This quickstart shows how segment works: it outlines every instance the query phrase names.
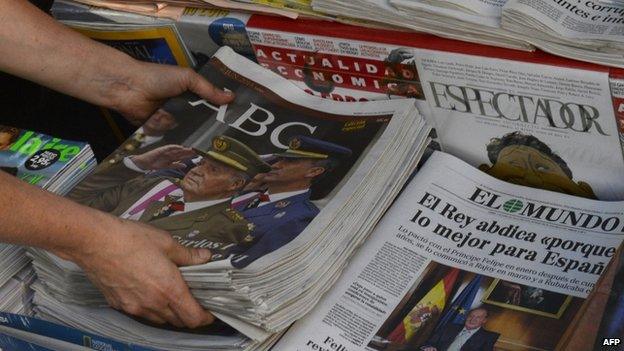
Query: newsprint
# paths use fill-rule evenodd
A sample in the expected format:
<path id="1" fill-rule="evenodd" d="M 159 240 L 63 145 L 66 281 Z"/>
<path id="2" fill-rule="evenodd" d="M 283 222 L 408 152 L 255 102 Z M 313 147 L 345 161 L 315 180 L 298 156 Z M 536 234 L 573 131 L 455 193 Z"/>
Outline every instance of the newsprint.
<path id="1" fill-rule="evenodd" d="M 321 302 L 313 313 L 293 326 L 276 347 L 277 350 L 333 350 L 337 351 L 372 350 L 554 350 L 562 340 L 565 331 L 621 242 L 624 223 L 624 203 L 593 201 L 504 183 L 476 170 L 453 156 L 435 152 L 386 215 L 346 270 L 336 287 Z"/>

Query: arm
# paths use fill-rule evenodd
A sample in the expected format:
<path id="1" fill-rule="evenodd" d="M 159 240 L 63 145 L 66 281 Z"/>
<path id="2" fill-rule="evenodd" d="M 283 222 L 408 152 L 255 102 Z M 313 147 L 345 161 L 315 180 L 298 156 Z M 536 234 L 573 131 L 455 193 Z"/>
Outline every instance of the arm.
<path id="1" fill-rule="evenodd" d="M 177 326 L 196 327 L 213 321 L 212 315 L 201 308 L 191 295 L 176 265 L 189 265 L 205 263 L 211 258 L 209 250 L 187 249 L 179 245 L 165 232 L 143 224 L 119 219 L 113 216 L 75 203 L 27 184 L 0 171 L 0 221 L 2 225 L 0 241 L 37 247 L 51 251 L 61 257 L 75 262 L 83 268 L 91 280 L 104 294 L 111 306 L 159 323 L 168 322 Z"/>
<path id="2" fill-rule="evenodd" d="M 0 70 L 38 83 L 50 88 L 95 104 L 117 110 L 130 120 L 141 121 L 150 116 L 167 98 L 178 95 L 189 90 L 217 104 L 223 104 L 231 101 L 232 95 L 214 87 L 191 69 L 172 66 L 140 62 L 117 50 L 92 40 L 58 23 L 25 0 L 1 0 L 0 8 Z"/>
<path id="3" fill-rule="evenodd" d="M 64 258 L 72 260 L 82 267 L 90 278 L 102 291 L 112 306 L 159 323 L 168 322 L 174 325 L 192 327 L 210 323 L 214 317 L 202 309 L 192 297 L 176 266 L 202 263 L 209 260 L 210 253 L 205 250 L 189 250 L 177 245 L 167 233 L 148 226 L 123 220 L 71 202 L 28 185 L 5 174 L 0 174 L 0 192 L 3 196 L 0 206 L 1 241 L 49 249 Z M 190 69 L 139 62 L 114 49 L 90 40 L 56 22 L 25 0 L 1 0 L 0 6 L 0 70 L 22 77 L 95 104 L 115 109 L 134 121 L 144 120 L 166 99 L 189 90 L 216 104 L 224 104 L 234 99 L 232 95 L 215 88 L 199 75 Z"/>

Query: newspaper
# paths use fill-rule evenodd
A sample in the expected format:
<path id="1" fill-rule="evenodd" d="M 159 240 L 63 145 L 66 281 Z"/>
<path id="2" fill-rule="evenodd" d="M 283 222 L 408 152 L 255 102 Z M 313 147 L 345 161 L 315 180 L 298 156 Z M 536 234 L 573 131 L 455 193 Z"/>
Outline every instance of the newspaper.
<path id="1" fill-rule="evenodd" d="M 593 1 L 564 1 L 542 0 L 508 0 L 504 10 L 521 12 L 539 22 L 563 37 L 580 41 L 589 41 L 588 45 L 600 47 L 605 50 L 613 49 L 622 50 L 624 46 L 609 42 L 624 43 L 624 7 L 613 5 L 606 5 Z"/>
<path id="2" fill-rule="evenodd" d="M 370 238 L 353 259 L 334 289 L 321 302 L 315 311 L 292 327 L 273 350 L 419 350 L 433 348 L 439 350 L 467 348 L 483 351 L 497 349 L 553 350 L 615 253 L 623 238 L 624 202 L 599 202 L 505 183 L 482 173 L 456 158 L 439 152 L 434 154 L 417 174 L 379 224 Z"/>
<path id="3" fill-rule="evenodd" d="M 442 149 L 458 157 L 498 178 L 519 184 L 604 200 L 624 200 L 624 160 L 620 151 L 619 133 L 611 96 L 608 70 L 593 70 L 556 67 L 541 64 L 518 62 L 509 65 L 509 61 L 496 59 L 484 60 L 476 56 L 448 53 L 440 56 L 437 51 L 413 50 L 413 60 L 417 66 L 426 99 L 429 104 Z M 540 148 L 543 160 L 551 159 L 549 166 L 529 162 L 527 158 L 507 159 L 503 150 L 507 148 L 523 148 L 530 145 Z M 525 168 L 524 172 L 518 171 L 517 167 Z M 605 170 L 598 175 L 596 169 Z M 513 152 L 518 157 L 523 152 Z"/>
<path id="4" fill-rule="evenodd" d="M 615 4 L 604 4 L 597 1 L 566 1 L 544 0 L 510 0 L 503 8 L 502 27 L 523 37 L 529 42 L 546 51 L 559 55 L 576 59 L 619 67 L 624 67 L 624 6 Z"/>
<path id="5" fill-rule="evenodd" d="M 457 42 L 408 33 L 370 30 L 351 34 L 349 26 L 326 22 L 281 23 L 270 18 L 256 17 L 248 24 L 248 32 L 260 64 L 293 81 L 308 93 L 336 100 L 353 101 L 407 97 L 416 98 L 419 111 L 435 127 L 442 150 L 452 154 L 503 179 L 530 186 L 607 200 L 624 200 L 624 160 L 620 151 L 624 121 L 624 81 L 620 70 L 561 58 L 540 52 L 539 56 L 488 47 L 474 47 Z M 503 148 L 530 144 L 540 145 L 544 158 L 553 153 L 551 167 L 538 170 L 524 159 L 524 173 L 499 156 Z M 308 30 L 317 26 L 324 29 L 315 31 Z M 609 169 L 604 172 L 595 172 L 595 169 Z"/>
<path id="6" fill-rule="evenodd" d="M 388 207 L 414 169 L 429 139 L 430 128 L 419 115 L 413 100 L 341 103 L 309 95 L 277 75 L 234 53 L 230 48 L 223 47 L 200 73 L 217 86 L 235 92 L 236 100 L 228 105 L 216 106 L 192 94 L 186 94 L 169 101 L 115 152 L 102 162 L 93 174 L 75 187 L 68 197 L 80 203 L 109 212 L 124 219 L 141 221 L 165 230 L 184 246 L 211 249 L 212 261 L 204 265 L 181 268 L 183 275 L 199 302 L 249 337 L 261 341 L 286 327 L 309 311 L 324 292 L 330 288 L 347 261 Z M 98 306 L 106 304 L 103 297 L 77 266 L 43 251 L 32 252 L 41 285 L 43 307 L 63 313 L 73 310 L 62 303 Z M 116 316 L 95 311 L 91 315 L 102 317 L 97 324 Z M 164 338 L 154 342 L 161 347 L 171 340 Z"/>
<path id="7" fill-rule="evenodd" d="M 500 16 L 490 16 L 489 13 L 497 13 L 496 6 L 487 8 L 486 15 L 480 15 L 473 11 L 467 11 L 467 7 L 461 6 L 448 6 L 454 4 L 459 4 L 464 2 L 392 0 L 361 0 L 355 1 L 333 0 L 312 0 L 312 6 L 315 11 L 326 13 L 336 16 L 341 21 L 358 25 L 369 23 L 376 24 L 379 28 L 392 29 L 388 26 L 400 27 L 410 30 L 434 34 L 441 37 L 461 40 L 470 42 L 530 51 L 534 49 L 527 41 L 501 27 L 500 22 Z M 353 17 L 359 21 L 344 20 L 344 16 Z"/>
<path id="8" fill-rule="evenodd" d="M 237 1 L 223 0 L 166 0 L 162 1 L 144 0 L 139 1 L 135 0 L 75 0 L 75 1 L 91 5 L 112 9 L 156 16 L 160 16 L 174 19 L 178 19 L 181 11 L 185 7 L 221 8 L 225 9 L 250 12 L 262 13 L 272 15 L 282 16 L 295 19 L 299 16 L 296 12 L 259 5 L 242 3 Z M 169 10 L 168 7 L 174 7 Z"/>

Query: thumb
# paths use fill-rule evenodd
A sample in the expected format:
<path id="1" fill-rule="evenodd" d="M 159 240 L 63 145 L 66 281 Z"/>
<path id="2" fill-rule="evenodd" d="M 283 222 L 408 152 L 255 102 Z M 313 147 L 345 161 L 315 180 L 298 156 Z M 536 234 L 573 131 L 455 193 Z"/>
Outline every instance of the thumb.
<path id="1" fill-rule="evenodd" d="M 189 74 L 189 85 L 188 87 L 190 91 L 200 96 L 200 97 L 218 105 L 223 105 L 231 102 L 234 98 L 234 94 L 230 91 L 225 91 L 216 87 L 205 79 L 204 77 L 190 69 Z"/>
<path id="2" fill-rule="evenodd" d="M 168 254 L 169 258 L 178 266 L 189 266 L 202 264 L 207 263 L 210 259 L 212 255 L 210 251 L 206 249 L 188 248 L 182 246 L 178 244 L 174 246 L 172 250 Z"/>

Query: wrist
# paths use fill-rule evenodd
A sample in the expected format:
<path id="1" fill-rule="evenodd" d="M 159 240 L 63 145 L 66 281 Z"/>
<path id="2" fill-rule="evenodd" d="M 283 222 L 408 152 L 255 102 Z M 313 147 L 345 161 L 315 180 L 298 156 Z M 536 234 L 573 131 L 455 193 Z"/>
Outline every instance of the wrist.
<path id="1" fill-rule="evenodd" d="M 112 244 L 118 242 L 116 236 L 118 232 L 117 228 L 121 225 L 122 220 L 107 213 L 95 210 L 92 210 L 90 214 L 77 219 L 79 229 L 75 231 L 74 239 L 65 243 L 60 243 L 50 251 L 62 258 L 73 262 L 83 267 L 85 262 L 96 255 L 104 247 L 108 248 L 112 247 Z"/>

